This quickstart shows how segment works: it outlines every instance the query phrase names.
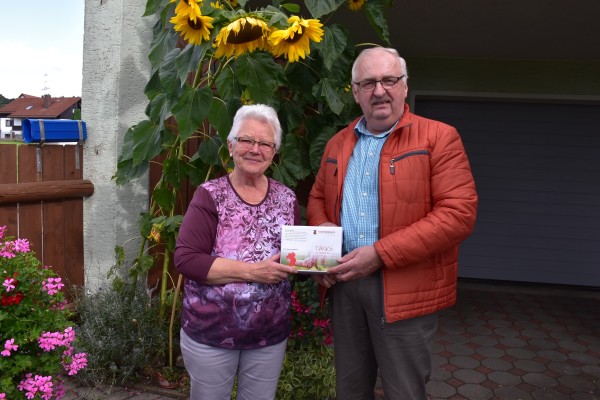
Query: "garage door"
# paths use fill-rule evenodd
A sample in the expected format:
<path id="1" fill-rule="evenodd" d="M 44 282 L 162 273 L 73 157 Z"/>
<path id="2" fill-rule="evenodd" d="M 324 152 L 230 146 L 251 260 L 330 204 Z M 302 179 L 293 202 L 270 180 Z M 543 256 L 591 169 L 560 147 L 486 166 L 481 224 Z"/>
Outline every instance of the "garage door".
<path id="1" fill-rule="evenodd" d="M 437 100 L 415 98 L 415 110 L 417 114 L 449 123 L 459 130 L 469 156 L 480 199 L 477 223 L 474 234 L 461 246 L 459 276 L 469 278 L 578 285 L 600 287 L 600 105 L 579 105 Z"/>

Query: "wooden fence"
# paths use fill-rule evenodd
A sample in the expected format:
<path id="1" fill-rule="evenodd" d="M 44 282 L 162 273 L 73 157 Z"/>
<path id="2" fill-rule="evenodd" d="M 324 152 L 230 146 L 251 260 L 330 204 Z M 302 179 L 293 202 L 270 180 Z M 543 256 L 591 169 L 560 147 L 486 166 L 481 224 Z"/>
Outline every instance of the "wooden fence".
<path id="1" fill-rule="evenodd" d="M 83 179 L 83 152 L 81 146 L 71 145 L 33 145 L 4 143 L 0 142 L 0 226 L 7 225 L 7 235 L 29 240 L 32 249 L 44 265 L 52 266 L 67 285 L 84 286 L 83 222 L 83 197 L 93 195 L 94 188 L 91 182 Z"/>

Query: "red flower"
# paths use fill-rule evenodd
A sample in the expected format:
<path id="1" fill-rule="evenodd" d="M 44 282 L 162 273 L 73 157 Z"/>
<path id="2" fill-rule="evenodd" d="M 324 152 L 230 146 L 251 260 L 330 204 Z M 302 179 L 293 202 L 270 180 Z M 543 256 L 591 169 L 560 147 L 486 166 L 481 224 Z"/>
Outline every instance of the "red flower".
<path id="1" fill-rule="evenodd" d="M 18 305 L 24 297 L 23 293 L 21 292 L 17 292 L 17 293 L 13 295 L 9 295 L 3 294 L 2 295 L 0 302 L 1 305 L 3 306 Z"/>

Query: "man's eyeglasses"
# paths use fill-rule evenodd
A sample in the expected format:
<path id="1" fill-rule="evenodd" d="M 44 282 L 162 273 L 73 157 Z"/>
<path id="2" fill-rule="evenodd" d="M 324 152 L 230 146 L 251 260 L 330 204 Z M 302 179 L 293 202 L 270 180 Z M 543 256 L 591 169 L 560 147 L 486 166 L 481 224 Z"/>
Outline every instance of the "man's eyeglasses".
<path id="1" fill-rule="evenodd" d="M 263 141 L 258 141 L 251 138 L 243 137 L 235 137 L 234 139 L 237 141 L 240 147 L 245 149 L 249 149 L 253 147 L 255 143 L 258 144 L 259 149 L 263 151 L 273 150 L 276 146 L 275 143 Z"/>
<path id="2" fill-rule="evenodd" d="M 397 86 L 400 80 L 406 76 L 404 75 L 398 77 L 385 77 L 380 80 L 365 80 L 357 82 L 352 82 L 357 85 L 358 85 L 361 91 L 368 92 L 375 90 L 377 83 L 381 83 L 382 87 L 385 89 L 391 89 Z"/>

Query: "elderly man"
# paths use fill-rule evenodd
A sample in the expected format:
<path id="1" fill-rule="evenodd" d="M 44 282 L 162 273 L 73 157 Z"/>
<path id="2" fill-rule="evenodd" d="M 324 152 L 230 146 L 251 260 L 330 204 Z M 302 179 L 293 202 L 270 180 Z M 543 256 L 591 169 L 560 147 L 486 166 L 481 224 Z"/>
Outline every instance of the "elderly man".
<path id="1" fill-rule="evenodd" d="M 431 355 L 433 338 L 437 328 L 438 311 L 454 304 L 456 300 L 458 245 L 473 231 L 478 200 L 469 163 L 458 132 L 451 126 L 412 114 L 405 102 L 408 92 L 406 63 L 394 49 L 377 47 L 365 50 L 356 58 L 352 71 L 352 92 L 364 114 L 331 138 L 326 147 L 307 207 L 308 225 L 334 225 L 344 227 L 343 254 L 339 265 L 314 278 L 329 290 L 334 337 L 337 399 L 374 399 L 373 390 L 379 368 L 386 399 L 412 400 L 427 399 L 425 387 L 431 373 Z"/>

